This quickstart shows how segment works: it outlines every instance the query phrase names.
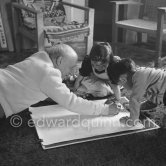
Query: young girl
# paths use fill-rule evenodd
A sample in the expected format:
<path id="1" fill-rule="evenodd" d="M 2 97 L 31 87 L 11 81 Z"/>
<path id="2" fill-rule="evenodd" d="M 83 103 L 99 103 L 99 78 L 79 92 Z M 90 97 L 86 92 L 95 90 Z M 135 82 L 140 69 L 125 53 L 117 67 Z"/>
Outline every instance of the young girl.
<path id="1" fill-rule="evenodd" d="M 92 48 L 89 56 L 85 56 L 84 60 L 83 60 L 81 68 L 79 70 L 79 75 L 76 80 L 74 86 L 75 90 L 78 95 L 83 96 L 86 94 L 90 94 L 94 96 L 95 97 L 104 97 L 109 95 L 113 93 L 114 92 L 116 98 L 120 100 L 120 91 L 119 86 L 115 85 L 111 83 L 112 80 L 109 81 L 107 73 L 107 68 L 109 67 L 110 71 L 112 65 L 120 60 L 120 58 L 118 57 L 113 56 L 112 48 L 111 47 L 109 43 L 105 42 L 99 42 L 101 43 L 96 43 Z"/>
<path id="2" fill-rule="evenodd" d="M 121 120 L 122 123 L 126 123 L 129 125 L 136 125 L 139 119 L 140 111 L 140 107 L 143 97 L 149 101 L 153 103 L 158 105 L 162 105 L 166 106 L 166 71 L 161 69 L 150 68 L 140 67 L 136 67 L 134 62 L 130 59 L 122 59 L 122 60 L 115 64 L 112 68 L 114 70 L 108 70 L 108 75 L 110 79 L 113 79 L 115 84 L 117 85 L 121 85 L 125 88 L 131 91 L 131 94 L 129 102 L 130 117 L 123 117 Z"/>

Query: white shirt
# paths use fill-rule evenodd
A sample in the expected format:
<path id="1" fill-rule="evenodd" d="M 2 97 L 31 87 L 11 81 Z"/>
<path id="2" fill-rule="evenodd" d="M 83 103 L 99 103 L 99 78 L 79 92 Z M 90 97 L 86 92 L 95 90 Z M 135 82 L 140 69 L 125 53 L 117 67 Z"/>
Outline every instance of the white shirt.
<path id="1" fill-rule="evenodd" d="M 59 69 L 54 68 L 53 64 L 47 53 L 43 51 L 34 54 L 30 57 L 21 62 L 17 63 L 14 65 L 10 65 L 6 68 L 0 70 L 0 103 L 4 110 L 6 117 L 19 112 L 38 102 L 43 100 L 49 97 L 51 98 L 59 104 L 72 111 L 82 114 L 88 114 L 99 115 L 105 111 L 108 111 L 108 105 L 105 105 L 88 101 L 78 97 L 69 90 L 66 85 L 62 83 L 61 73 Z"/>

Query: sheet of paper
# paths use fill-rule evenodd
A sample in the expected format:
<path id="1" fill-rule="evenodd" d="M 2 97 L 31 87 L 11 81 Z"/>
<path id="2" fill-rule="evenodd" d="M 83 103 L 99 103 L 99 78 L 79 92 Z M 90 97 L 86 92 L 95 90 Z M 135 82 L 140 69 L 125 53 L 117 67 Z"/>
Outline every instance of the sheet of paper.
<path id="1" fill-rule="evenodd" d="M 58 105 L 50 105 L 52 106 L 36 107 L 30 107 L 29 111 L 33 113 L 31 115 L 34 122 L 38 135 L 38 136 L 42 141 L 42 145 L 45 146 L 50 145 L 54 145 L 60 143 L 72 141 L 76 140 L 76 142 L 80 142 L 77 140 L 86 139 L 84 138 L 90 139 L 99 136 L 107 135 L 112 133 L 116 133 L 134 130 L 144 129 L 143 123 L 133 127 L 122 125 L 119 121 L 120 118 L 124 116 L 129 116 L 129 112 L 125 111 L 120 112 L 119 114 L 111 117 L 112 116 L 99 116 L 81 115 L 72 112 Z"/>

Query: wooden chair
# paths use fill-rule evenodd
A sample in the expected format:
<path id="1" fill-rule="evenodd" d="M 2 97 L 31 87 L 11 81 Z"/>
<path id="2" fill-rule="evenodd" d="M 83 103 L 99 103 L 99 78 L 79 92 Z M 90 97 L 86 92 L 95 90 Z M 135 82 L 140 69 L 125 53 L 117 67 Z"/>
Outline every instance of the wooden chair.
<path id="1" fill-rule="evenodd" d="M 112 41 L 115 45 L 114 50 L 116 52 L 118 40 L 118 28 L 121 28 L 125 30 L 129 30 L 137 32 L 137 42 L 140 43 L 142 42 L 142 33 L 146 33 L 148 35 L 153 35 L 156 37 L 155 44 L 155 50 L 144 50 L 148 52 L 155 54 L 155 60 L 154 58 L 155 66 L 158 67 L 161 61 L 162 48 L 162 44 L 163 36 L 166 32 L 165 16 L 166 10 L 166 0 L 140 0 L 140 4 L 139 2 L 129 1 L 117 1 L 111 2 L 113 6 L 113 16 L 114 14 L 112 33 Z M 139 13 L 138 18 L 134 19 L 128 19 L 126 13 L 128 5 L 139 5 Z M 119 7 L 124 4 L 124 9 L 125 13 L 124 14 L 124 18 L 121 20 L 119 20 Z"/>
<path id="2" fill-rule="evenodd" d="M 37 50 L 43 50 L 45 49 L 45 45 L 44 41 L 47 39 L 50 44 L 54 45 L 58 42 L 63 42 L 63 43 L 71 41 L 78 37 L 82 35 L 85 39 L 86 47 L 86 54 L 90 54 L 89 53 L 93 44 L 93 39 L 94 17 L 94 9 L 65 2 L 60 2 L 63 6 L 68 7 L 75 8 L 75 9 L 85 13 L 84 22 L 85 23 L 78 24 L 77 22 L 73 21 L 75 23 L 64 24 L 60 26 L 51 26 L 45 25 L 44 20 L 44 12 L 35 9 L 16 2 L 12 4 L 13 21 L 15 46 L 17 52 L 21 51 L 22 45 L 22 38 L 26 38 L 36 43 L 37 43 Z M 27 28 L 23 22 L 22 14 L 23 10 L 25 12 L 32 13 L 34 16 L 35 22 L 34 20 L 35 26 L 35 28 Z M 50 0 L 50 3 L 54 2 Z M 48 0 L 47 1 L 49 4 Z"/>

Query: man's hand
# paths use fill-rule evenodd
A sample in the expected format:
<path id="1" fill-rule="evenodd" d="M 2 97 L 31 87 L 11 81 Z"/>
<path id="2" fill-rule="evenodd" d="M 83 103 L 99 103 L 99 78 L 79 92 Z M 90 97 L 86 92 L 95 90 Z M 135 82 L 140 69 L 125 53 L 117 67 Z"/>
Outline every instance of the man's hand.
<path id="1" fill-rule="evenodd" d="M 115 103 L 108 105 L 108 109 L 106 111 L 102 112 L 102 115 L 107 116 L 115 116 L 116 115 L 122 110 L 121 107 L 120 107 Z"/>

